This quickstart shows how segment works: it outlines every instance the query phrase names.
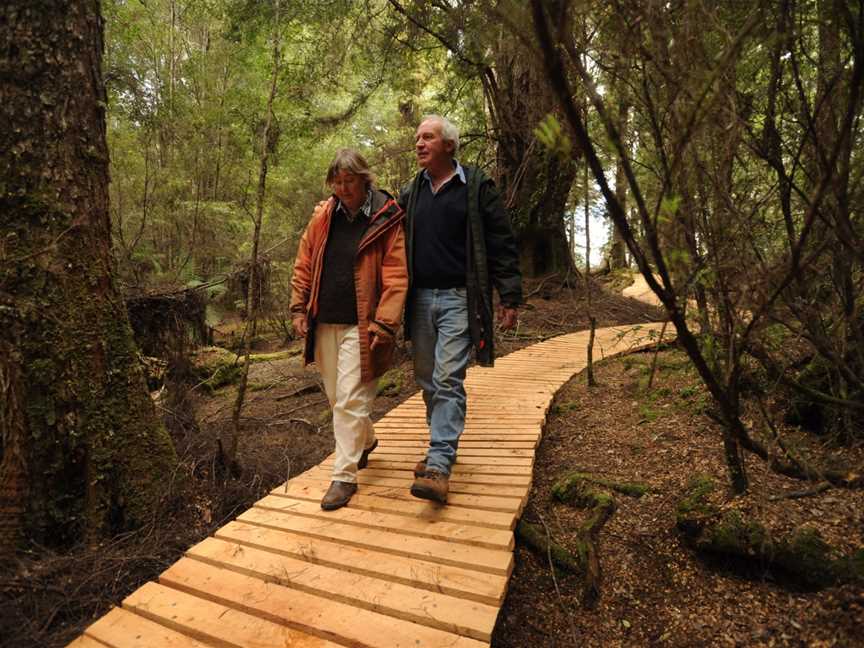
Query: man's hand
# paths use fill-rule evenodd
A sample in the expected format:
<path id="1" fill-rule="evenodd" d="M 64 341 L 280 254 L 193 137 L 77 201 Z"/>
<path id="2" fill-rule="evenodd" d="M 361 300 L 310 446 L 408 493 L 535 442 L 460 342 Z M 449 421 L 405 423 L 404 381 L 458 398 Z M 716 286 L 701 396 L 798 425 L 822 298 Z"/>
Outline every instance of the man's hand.
<path id="1" fill-rule="evenodd" d="M 375 350 L 377 346 L 379 346 L 382 342 L 380 338 L 377 334 L 373 332 L 371 335 L 370 350 Z"/>
<path id="2" fill-rule="evenodd" d="M 503 305 L 498 305 L 498 317 L 499 325 L 501 330 L 509 330 L 515 328 L 518 320 L 517 308 L 508 307 Z"/>
<path id="3" fill-rule="evenodd" d="M 308 333 L 308 323 L 305 316 L 297 316 L 292 319 L 292 325 L 295 332 L 299 337 L 305 337 Z"/>

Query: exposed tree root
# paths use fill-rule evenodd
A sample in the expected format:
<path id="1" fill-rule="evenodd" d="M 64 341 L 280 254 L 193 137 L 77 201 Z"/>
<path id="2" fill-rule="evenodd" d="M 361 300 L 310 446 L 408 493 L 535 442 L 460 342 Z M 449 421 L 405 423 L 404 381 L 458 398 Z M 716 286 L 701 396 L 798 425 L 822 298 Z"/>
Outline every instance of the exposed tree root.
<path id="1" fill-rule="evenodd" d="M 638 498 L 648 490 L 644 484 L 620 483 L 594 477 L 584 473 L 575 472 L 567 475 L 552 487 L 552 495 L 557 499 L 588 511 L 587 517 L 577 530 L 575 540 L 576 553 L 572 553 L 551 540 L 542 528 L 521 521 L 517 530 L 518 536 L 530 546 L 542 552 L 549 554 L 554 564 L 570 572 L 581 574 L 584 580 L 583 605 L 589 609 L 595 606 L 600 594 L 601 569 L 597 547 L 599 532 L 618 507 L 610 492 L 593 488 L 592 483 Z"/>
<path id="2" fill-rule="evenodd" d="M 550 555 L 554 565 L 566 571 L 578 574 L 583 573 L 584 566 L 579 555 L 572 553 L 547 536 L 546 532 L 542 526 L 534 524 L 521 520 L 517 526 L 516 531 L 517 537 L 531 548 L 544 555 Z"/>
<path id="3" fill-rule="evenodd" d="M 677 509 L 677 526 L 697 551 L 708 554 L 729 556 L 750 561 L 764 567 L 778 568 L 803 585 L 818 588 L 850 582 L 864 582 L 864 548 L 847 556 L 840 556 L 814 528 L 802 527 L 784 536 L 774 534 L 757 520 L 746 517 L 746 513 L 735 510 L 724 510 L 711 502 L 709 498 L 716 489 L 714 481 L 708 476 L 700 476 L 692 480 Z"/>
<path id="4" fill-rule="evenodd" d="M 561 502 L 570 502 L 586 490 L 586 483 L 591 483 L 628 496 L 638 498 L 649 492 L 650 488 L 647 484 L 636 482 L 619 482 L 591 475 L 591 474 L 577 471 L 568 474 L 558 480 L 552 489 L 553 496 Z M 590 503 L 580 503 L 574 500 L 573 504 L 582 508 L 594 506 Z"/>

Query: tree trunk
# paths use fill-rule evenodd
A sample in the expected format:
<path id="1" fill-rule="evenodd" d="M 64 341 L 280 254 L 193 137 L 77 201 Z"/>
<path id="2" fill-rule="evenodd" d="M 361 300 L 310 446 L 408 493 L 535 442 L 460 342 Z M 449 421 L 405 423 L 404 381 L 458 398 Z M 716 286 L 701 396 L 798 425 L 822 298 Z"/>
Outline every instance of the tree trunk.
<path id="1" fill-rule="evenodd" d="M 496 85 L 491 89 L 487 83 L 487 95 L 494 106 L 493 112 L 498 135 L 497 160 L 500 181 L 506 205 L 510 210 L 514 232 L 518 243 L 522 272 L 529 276 L 537 276 L 558 271 L 576 273 L 565 230 L 565 214 L 569 192 L 578 170 L 573 162 L 547 152 L 536 141 L 533 131 L 545 116 L 555 111 L 555 102 L 541 69 L 537 67 L 532 58 L 517 42 L 510 38 L 503 38 L 497 42 L 494 56 Z"/>
<path id="2" fill-rule="evenodd" d="M 158 421 L 146 387 L 123 300 L 116 291 L 111 254 L 108 206 L 108 155 L 105 136 L 105 93 L 101 75 L 102 27 L 99 3 L 95 0 L 72 3 L 9 0 L 0 7 L 0 169 L 3 184 L 0 199 L 0 329 L 4 330 L 0 430 L 3 446 L 0 487 L 4 541 L 21 533 L 41 543 L 62 546 L 136 526 L 150 517 L 177 460 L 169 437 Z M 27 474 L 25 489 L 15 483 Z"/>
<path id="3" fill-rule="evenodd" d="M 610 271 L 629 267 L 626 255 L 626 243 L 620 229 L 612 223 L 611 240 L 607 260 L 607 266 Z M 621 137 L 626 143 L 629 138 L 629 115 L 630 109 L 626 83 L 621 81 L 615 85 L 618 104 L 618 126 Z M 627 182 L 622 159 L 616 158 L 615 189 L 616 196 L 626 212 Z"/>
<path id="4" fill-rule="evenodd" d="M 232 434 L 227 443 L 220 441 L 220 447 L 229 468 L 235 473 L 239 471 L 239 465 L 236 458 L 240 428 L 240 419 L 247 389 L 250 361 L 251 345 L 257 333 L 257 314 L 261 294 L 258 263 L 260 238 L 263 220 L 266 183 L 271 146 L 271 131 L 274 121 L 273 106 L 277 91 L 277 85 L 280 68 L 280 40 L 279 35 L 280 1 L 275 0 L 271 75 L 266 117 L 261 140 L 261 148 L 254 220 L 252 248 L 250 262 L 249 283 L 246 296 L 246 332 L 244 336 L 243 354 L 244 362 L 232 415 Z"/>

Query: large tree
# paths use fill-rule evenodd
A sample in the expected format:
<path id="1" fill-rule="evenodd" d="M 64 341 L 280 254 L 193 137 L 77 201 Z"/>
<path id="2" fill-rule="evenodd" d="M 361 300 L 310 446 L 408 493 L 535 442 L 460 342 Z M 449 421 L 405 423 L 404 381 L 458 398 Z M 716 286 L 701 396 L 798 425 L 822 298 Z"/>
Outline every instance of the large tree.
<path id="1" fill-rule="evenodd" d="M 430 47 L 437 45 L 447 50 L 451 65 L 447 72 L 452 77 L 480 82 L 485 102 L 484 136 L 489 138 L 495 149 L 495 175 L 508 208 L 519 249 L 522 272 L 534 276 L 556 271 L 575 271 L 566 236 L 564 221 L 569 193 L 575 179 L 577 169 L 570 159 L 551 154 L 538 140 L 534 131 L 548 115 L 556 111 L 555 99 L 539 61 L 522 38 L 517 38 L 498 24 L 500 20 L 515 25 L 528 20 L 528 15 L 520 5 L 489 1 L 470 3 L 430 3 L 422 1 L 389 0 L 397 19 L 403 22 L 407 34 L 418 30 L 425 33 Z"/>
<path id="2" fill-rule="evenodd" d="M 103 535 L 141 523 L 151 514 L 175 462 L 172 443 L 158 420 L 146 389 L 124 304 L 115 287 L 108 212 L 108 157 L 105 118 L 106 97 L 102 77 L 103 27 L 98 0 L 58 1 L 6 0 L 0 7 L 0 265 L 0 451 L 0 552 L 10 549 L 24 537 L 57 545 L 85 540 L 92 543 Z"/>

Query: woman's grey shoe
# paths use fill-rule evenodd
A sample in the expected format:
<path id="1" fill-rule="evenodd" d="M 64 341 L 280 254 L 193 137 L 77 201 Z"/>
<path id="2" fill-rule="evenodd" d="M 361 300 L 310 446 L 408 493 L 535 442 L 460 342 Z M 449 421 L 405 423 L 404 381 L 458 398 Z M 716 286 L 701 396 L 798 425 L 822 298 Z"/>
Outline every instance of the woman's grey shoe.
<path id="1" fill-rule="evenodd" d="M 321 508 L 325 510 L 334 510 L 345 506 L 350 500 L 357 489 L 357 484 L 339 481 L 332 481 L 328 490 L 321 501 Z"/>

